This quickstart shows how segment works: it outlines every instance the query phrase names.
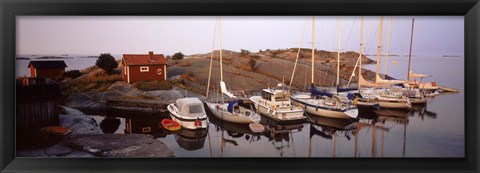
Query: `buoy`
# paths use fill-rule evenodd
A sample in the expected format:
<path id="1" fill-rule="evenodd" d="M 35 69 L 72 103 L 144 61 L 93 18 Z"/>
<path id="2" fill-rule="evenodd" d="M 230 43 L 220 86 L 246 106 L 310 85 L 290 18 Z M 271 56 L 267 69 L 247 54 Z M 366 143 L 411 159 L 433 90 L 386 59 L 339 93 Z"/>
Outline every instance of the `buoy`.
<path id="1" fill-rule="evenodd" d="M 258 133 L 264 132 L 265 130 L 264 126 L 259 123 L 251 123 L 250 122 L 249 127 L 253 132 Z"/>

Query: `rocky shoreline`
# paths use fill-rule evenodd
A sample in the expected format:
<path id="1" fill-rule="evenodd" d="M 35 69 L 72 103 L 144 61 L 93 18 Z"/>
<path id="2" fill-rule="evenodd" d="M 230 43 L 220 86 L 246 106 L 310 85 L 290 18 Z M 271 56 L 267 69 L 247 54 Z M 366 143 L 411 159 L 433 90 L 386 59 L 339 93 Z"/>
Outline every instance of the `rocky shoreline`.
<path id="1" fill-rule="evenodd" d="M 103 134 L 97 123 L 94 119 L 78 110 L 63 106 L 59 106 L 63 113 L 59 115 L 60 121 L 59 125 L 70 129 L 71 131 L 68 135 L 64 136 L 60 142 L 50 147 L 30 150 L 23 150 L 17 151 L 17 157 L 174 157 L 174 152 L 167 147 L 162 141 L 154 139 L 153 136 L 144 134 Z"/>

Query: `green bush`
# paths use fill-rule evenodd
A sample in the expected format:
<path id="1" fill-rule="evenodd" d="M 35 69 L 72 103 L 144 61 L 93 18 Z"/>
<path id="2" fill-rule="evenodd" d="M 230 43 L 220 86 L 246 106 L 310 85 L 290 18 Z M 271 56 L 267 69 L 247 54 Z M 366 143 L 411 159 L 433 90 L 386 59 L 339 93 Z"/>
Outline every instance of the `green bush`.
<path id="1" fill-rule="evenodd" d="M 135 83 L 134 86 L 141 90 L 145 91 L 162 90 L 170 90 L 173 88 L 171 83 L 167 81 L 152 80 L 150 81 L 143 81 Z"/>
<path id="2" fill-rule="evenodd" d="M 250 51 L 243 49 L 241 49 L 240 56 L 245 57 L 249 56 L 250 55 Z"/>
<path id="3" fill-rule="evenodd" d="M 172 59 L 176 60 L 180 60 L 184 58 L 184 54 L 180 52 L 175 53 L 172 57 Z"/>
<path id="4" fill-rule="evenodd" d="M 96 62 L 96 67 L 97 65 L 100 69 L 101 68 L 109 74 L 111 74 L 112 70 L 118 67 L 118 63 L 117 62 L 114 58 L 114 57 L 107 53 L 104 54 L 101 54 L 98 58 Z"/>

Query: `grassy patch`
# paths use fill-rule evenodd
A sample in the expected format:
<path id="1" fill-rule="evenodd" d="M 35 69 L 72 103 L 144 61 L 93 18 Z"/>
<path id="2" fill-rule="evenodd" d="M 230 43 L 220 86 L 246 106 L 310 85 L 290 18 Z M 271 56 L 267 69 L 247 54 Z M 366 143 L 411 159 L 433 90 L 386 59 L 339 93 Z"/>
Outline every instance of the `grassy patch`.
<path id="1" fill-rule="evenodd" d="M 119 98 L 123 99 L 134 100 L 139 99 L 143 99 L 152 100 L 158 98 L 154 96 L 144 95 L 139 95 L 137 96 L 123 96 Z"/>
<path id="2" fill-rule="evenodd" d="M 63 85 L 62 86 L 62 90 L 67 94 L 83 92 L 94 91 L 104 91 L 108 89 L 112 84 L 118 81 L 123 81 L 122 75 L 118 74 L 109 75 L 103 71 L 98 73 L 94 75 L 86 76 L 82 78 L 78 78 L 74 80 L 71 80 Z"/>
<path id="3" fill-rule="evenodd" d="M 150 81 L 144 81 L 135 83 L 134 86 L 139 89 L 144 91 L 161 90 L 170 90 L 172 89 L 172 85 L 171 83 L 167 81 L 152 80 Z"/>
<path id="4" fill-rule="evenodd" d="M 203 91 L 200 90 L 194 87 L 188 85 L 184 80 L 185 80 L 187 79 L 178 78 L 180 79 L 175 79 L 170 81 L 172 84 L 183 89 L 191 91 L 198 94 L 202 95 L 204 94 Z"/>

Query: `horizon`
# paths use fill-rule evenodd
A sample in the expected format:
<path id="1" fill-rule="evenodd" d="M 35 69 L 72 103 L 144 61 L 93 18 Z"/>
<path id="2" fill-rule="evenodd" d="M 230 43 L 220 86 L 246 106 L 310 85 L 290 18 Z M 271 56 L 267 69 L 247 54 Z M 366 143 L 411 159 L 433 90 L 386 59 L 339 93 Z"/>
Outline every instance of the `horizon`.
<path id="1" fill-rule="evenodd" d="M 179 52 L 187 55 L 208 53 L 212 51 L 212 44 L 214 32 L 215 16 L 143 16 L 139 17 L 109 16 L 19 16 L 17 20 L 17 55 L 59 55 L 63 54 L 80 55 L 98 55 L 102 53 L 109 53 L 113 55 L 120 55 L 128 53 L 136 53 L 145 54 L 151 51 L 167 56 Z M 245 49 L 254 52 L 267 49 L 273 50 L 300 47 L 307 49 L 311 48 L 311 16 L 223 16 L 222 20 L 223 50 L 239 51 Z M 464 25 L 463 16 L 415 16 L 415 26 L 413 38 L 412 55 L 451 55 L 464 56 Z M 392 19 L 389 55 L 408 55 L 410 40 L 411 20 L 414 16 L 393 16 Z M 315 20 L 315 48 L 319 50 L 337 51 L 337 17 L 331 16 L 317 16 Z M 360 16 L 340 16 L 340 39 L 342 52 L 349 51 L 359 52 L 359 41 Z M 364 42 L 366 46 L 364 54 L 376 54 L 378 27 L 378 16 L 366 16 L 364 22 Z M 386 54 L 388 34 L 389 17 L 385 16 L 383 21 L 382 36 L 382 55 Z M 301 36 L 305 29 L 304 41 L 300 43 Z M 215 50 L 219 49 L 217 42 Z"/>

